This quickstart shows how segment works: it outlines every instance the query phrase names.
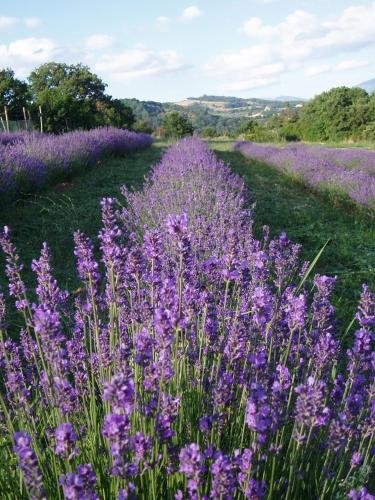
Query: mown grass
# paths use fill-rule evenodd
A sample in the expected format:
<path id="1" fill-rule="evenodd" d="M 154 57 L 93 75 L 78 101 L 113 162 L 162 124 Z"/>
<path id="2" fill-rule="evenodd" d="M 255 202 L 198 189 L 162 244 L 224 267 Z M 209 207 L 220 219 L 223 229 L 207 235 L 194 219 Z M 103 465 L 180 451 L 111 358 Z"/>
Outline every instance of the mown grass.
<path id="1" fill-rule="evenodd" d="M 340 203 L 336 206 L 323 195 L 313 192 L 299 183 L 295 182 L 272 167 L 247 159 L 239 151 L 233 151 L 231 141 L 211 141 L 211 147 L 225 161 L 230 163 L 234 171 L 243 176 L 249 187 L 256 202 L 255 219 L 255 231 L 259 237 L 263 224 L 270 225 L 272 236 L 285 231 L 292 240 L 302 244 L 302 257 L 311 261 L 325 243 L 330 240 L 316 266 L 316 272 L 339 276 L 334 299 L 340 321 L 345 327 L 351 321 L 361 290 L 361 284 L 366 282 L 375 290 L 375 224 L 373 218 Z"/>
<path id="2" fill-rule="evenodd" d="M 22 260 L 25 264 L 25 280 L 28 287 L 34 287 L 34 277 L 30 269 L 31 259 L 38 257 L 43 240 L 47 242 L 52 250 L 54 273 L 61 287 L 71 291 L 78 285 L 73 252 L 73 232 L 79 229 L 95 240 L 101 226 L 100 215 L 100 199 L 109 196 L 121 197 L 120 186 L 124 184 L 139 189 L 151 165 L 159 160 L 165 144 L 159 143 L 143 151 L 132 152 L 121 158 L 107 158 L 96 167 L 66 182 L 61 183 L 40 193 L 29 196 L 0 210 L 0 228 L 7 224 L 11 230 L 12 239 L 16 245 Z M 7 286 L 4 274 L 4 258 L 0 251 L 0 284 L 3 288 Z"/>

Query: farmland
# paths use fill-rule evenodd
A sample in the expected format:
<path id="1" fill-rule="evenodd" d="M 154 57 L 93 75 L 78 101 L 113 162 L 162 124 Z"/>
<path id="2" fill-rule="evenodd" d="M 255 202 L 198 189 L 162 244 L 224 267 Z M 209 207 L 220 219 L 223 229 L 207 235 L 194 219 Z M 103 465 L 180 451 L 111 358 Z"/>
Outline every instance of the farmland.
<path id="1" fill-rule="evenodd" d="M 374 228 L 370 213 L 288 177 L 283 170 L 246 157 L 227 140 L 209 143 L 216 156 L 199 139 L 185 139 L 171 146 L 160 141 L 141 151 L 126 152 L 124 157 L 104 158 L 98 165 L 77 171 L 75 176 L 19 199 L 0 211 L 1 226 L 7 225 L 0 237 L 8 268 L 2 281 L 8 313 L 2 312 L 4 389 L 2 405 L 6 426 L 0 487 L 8 497 L 45 494 L 58 498 L 126 498 L 126 494 L 146 498 L 200 497 L 300 498 L 333 498 L 371 489 L 373 372 L 371 367 L 374 296 L 362 283 L 374 286 Z M 330 240 L 313 269 L 307 263 Z M 23 483 L 14 465 L 18 461 Z"/>

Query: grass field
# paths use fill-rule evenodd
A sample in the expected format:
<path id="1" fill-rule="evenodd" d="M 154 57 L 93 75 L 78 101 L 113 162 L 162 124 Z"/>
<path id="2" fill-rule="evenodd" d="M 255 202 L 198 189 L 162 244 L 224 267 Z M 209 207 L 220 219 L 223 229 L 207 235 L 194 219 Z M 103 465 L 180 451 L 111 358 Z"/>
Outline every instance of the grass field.
<path id="1" fill-rule="evenodd" d="M 366 282 L 375 288 L 375 226 L 373 221 L 353 212 L 349 213 L 342 208 L 333 206 L 324 198 L 293 182 L 271 167 L 266 167 L 245 158 L 238 152 L 232 151 L 232 141 L 212 141 L 211 146 L 221 158 L 232 165 L 233 170 L 244 177 L 256 201 L 255 228 L 258 236 L 264 223 L 270 225 L 272 236 L 285 230 L 293 241 L 303 244 L 303 258 L 311 260 L 329 238 L 331 240 L 316 266 L 316 272 L 338 275 L 339 279 L 334 302 L 339 310 L 339 317 L 345 325 L 352 318 L 360 292 L 361 283 Z M 105 160 L 99 167 L 43 193 L 31 197 L 0 212 L 0 225 L 10 225 L 13 239 L 26 266 L 25 278 L 29 286 L 34 285 L 34 277 L 29 269 L 31 260 L 38 255 L 43 241 L 47 241 L 52 250 L 55 275 L 62 287 L 72 290 L 78 285 L 74 269 L 75 263 L 73 253 L 73 232 L 78 228 L 95 239 L 100 226 L 100 199 L 105 196 L 119 196 L 119 187 L 124 184 L 140 189 L 144 177 L 151 165 L 159 159 L 166 144 L 158 142 L 149 149 L 133 153 L 123 158 Z M 5 288 L 3 255 L 0 259 L 0 283 Z"/>
<path id="2" fill-rule="evenodd" d="M 211 146 L 222 159 L 231 164 L 234 171 L 244 177 L 256 200 L 255 227 L 258 236 L 264 223 L 270 226 L 272 235 L 285 231 L 292 240 L 302 244 L 302 254 L 305 259 L 312 260 L 326 242 L 331 239 L 316 267 L 316 272 L 339 276 L 335 297 L 335 304 L 339 311 L 339 318 L 346 324 L 351 320 L 359 296 L 362 282 L 367 282 L 373 289 L 375 285 L 375 221 L 354 211 L 349 212 L 341 206 L 334 206 L 322 195 L 317 194 L 292 181 L 275 169 L 250 160 L 232 149 L 232 143 L 228 141 L 212 141 Z"/>

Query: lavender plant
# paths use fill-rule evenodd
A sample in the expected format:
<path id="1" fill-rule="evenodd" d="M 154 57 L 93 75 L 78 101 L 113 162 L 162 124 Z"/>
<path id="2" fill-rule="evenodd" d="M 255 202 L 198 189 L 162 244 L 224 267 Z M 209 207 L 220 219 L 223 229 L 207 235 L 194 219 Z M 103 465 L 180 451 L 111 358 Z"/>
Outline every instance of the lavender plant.
<path id="1" fill-rule="evenodd" d="M 342 194 L 348 197 L 357 204 L 375 209 L 375 152 L 362 149 L 338 149 L 301 145 L 290 145 L 283 147 L 261 145 L 244 141 L 236 143 L 235 148 L 242 152 L 245 156 L 267 163 L 301 180 L 311 187 L 331 193 Z"/>
<path id="2" fill-rule="evenodd" d="M 52 274 L 51 257 L 47 245 L 32 266 L 37 278 L 37 303 L 30 303 L 22 277 L 22 265 L 7 228 L 1 234 L 0 243 L 7 258 L 6 272 L 9 282 L 9 296 L 14 300 L 24 323 L 17 341 L 7 336 L 7 318 L 4 295 L 0 295 L 0 359 L 2 374 L 0 381 L 1 462 L 0 489 L 3 498 L 120 498 L 190 498 L 194 499 L 267 498 L 375 498 L 370 492 L 374 487 L 375 361 L 374 342 L 375 296 L 365 284 L 358 309 L 352 347 L 344 353 L 330 298 L 336 278 L 315 275 L 312 291 L 303 279 L 307 265 L 299 260 L 299 248 L 283 234 L 270 241 L 266 227 L 261 242 L 252 235 L 250 214 L 244 210 L 244 185 L 196 139 L 186 139 L 171 148 L 154 171 L 142 194 L 131 194 L 129 211 L 112 198 L 102 200 L 103 228 L 99 235 L 101 262 L 95 261 L 93 244 L 81 231 L 75 234 L 77 271 L 82 283 L 80 294 L 71 296 L 59 288 Z M 138 224 L 147 214 L 147 200 L 151 215 L 142 234 L 135 234 L 129 223 L 130 215 Z M 166 196 L 164 208 L 158 197 Z"/>
<path id="3" fill-rule="evenodd" d="M 36 132 L 30 133 L 0 134 L 0 194 L 14 194 L 23 189 L 33 190 L 57 177 L 69 175 L 74 169 L 84 169 L 94 165 L 105 155 L 118 155 L 136 149 L 144 148 L 151 145 L 152 139 L 150 135 L 110 127 L 94 129 L 89 131 L 76 131 L 60 135 L 42 134 Z"/>

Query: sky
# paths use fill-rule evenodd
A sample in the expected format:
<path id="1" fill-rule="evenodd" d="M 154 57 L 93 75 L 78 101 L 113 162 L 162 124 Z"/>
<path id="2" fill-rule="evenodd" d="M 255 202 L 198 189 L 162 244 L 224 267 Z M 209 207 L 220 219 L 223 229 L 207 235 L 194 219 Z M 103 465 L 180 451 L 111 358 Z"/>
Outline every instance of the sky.
<path id="1" fill-rule="evenodd" d="M 115 97 L 133 97 L 144 100 L 175 101 L 204 94 L 249 97 L 273 97 L 284 95 L 308 98 L 332 87 L 343 85 L 351 86 L 375 77 L 375 1 L 357 0 L 162 0 L 158 1 L 132 0 L 81 0 L 58 2 L 47 0 L 14 0 L 10 2 L 0 0 L 0 67 L 11 67 L 19 78 L 25 79 L 33 68 L 50 61 L 86 64 L 108 84 L 107 92 Z"/>

